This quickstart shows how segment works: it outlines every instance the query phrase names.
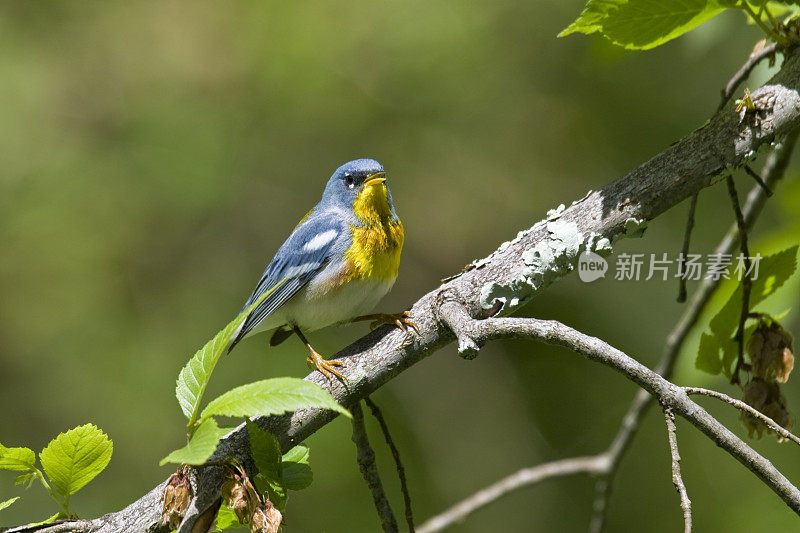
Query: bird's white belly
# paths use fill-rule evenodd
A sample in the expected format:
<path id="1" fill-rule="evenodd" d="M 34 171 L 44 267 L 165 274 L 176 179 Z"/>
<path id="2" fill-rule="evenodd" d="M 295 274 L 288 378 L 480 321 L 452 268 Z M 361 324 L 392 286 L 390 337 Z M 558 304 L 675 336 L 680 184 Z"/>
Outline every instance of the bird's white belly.
<path id="1" fill-rule="evenodd" d="M 307 286 L 264 320 L 250 334 L 270 330 L 285 324 L 297 325 L 301 330 L 312 331 L 336 324 L 346 322 L 358 316 L 370 313 L 381 299 L 389 292 L 395 280 L 357 280 L 348 281 L 342 286 L 321 295 L 315 292 L 313 282 Z"/>

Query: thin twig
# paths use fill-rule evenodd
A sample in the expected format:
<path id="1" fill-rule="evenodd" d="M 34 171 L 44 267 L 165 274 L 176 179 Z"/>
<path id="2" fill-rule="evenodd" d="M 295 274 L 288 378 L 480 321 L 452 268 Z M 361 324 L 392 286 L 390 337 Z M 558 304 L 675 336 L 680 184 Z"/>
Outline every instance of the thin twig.
<path id="1" fill-rule="evenodd" d="M 471 513 L 496 501 L 505 495 L 525 487 L 530 486 L 555 477 L 560 477 L 582 473 L 593 475 L 604 472 L 607 467 L 607 460 L 602 454 L 597 456 L 578 457 L 546 463 L 538 466 L 522 469 L 482 489 L 449 508 L 444 512 L 428 519 L 418 528 L 417 533 L 436 533 L 464 520 Z"/>
<path id="2" fill-rule="evenodd" d="M 744 170 L 764 189 L 767 196 L 770 197 L 772 196 L 773 192 L 766 184 L 763 180 L 750 166 L 746 164 L 747 165 L 743 165 Z"/>
<path id="3" fill-rule="evenodd" d="M 368 395 L 364 400 L 371 412 L 378 422 L 383 433 L 385 440 L 391 451 L 401 485 L 401 489 L 404 499 L 406 521 L 409 528 L 409 533 L 414 533 L 415 529 L 413 515 L 411 500 L 404 468 L 400 456 L 399 451 L 394 443 L 385 420 L 380 409 L 372 400 Z"/>
<path id="4" fill-rule="evenodd" d="M 691 533 L 692 527 L 692 522 L 691 503 L 684 483 L 682 477 L 680 465 L 681 460 L 678 448 L 676 429 L 674 414 L 668 407 L 663 410 L 667 428 L 668 439 L 672 462 L 671 464 L 672 476 L 672 480 L 680 499 L 680 503 L 684 519 L 684 533 Z"/>
<path id="5" fill-rule="evenodd" d="M 727 403 L 743 411 L 765 423 L 767 425 L 780 436 L 784 438 L 793 441 L 800 446 L 800 438 L 792 433 L 769 417 L 742 401 L 731 397 L 723 393 L 709 389 L 694 387 L 683 387 L 684 391 L 690 395 L 696 394 L 712 397 Z"/>
<path id="6" fill-rule="evenodd" d="M 760 62 L 776 53 L 777 49 L 777 43 L 771 43 L 766 45 L 759 50 L 752 53 L 748 59 L 737 72 L 729 81 L 721 93 L 722 99 L 717 109 L 717 113 L 722 110 L 736 91 L 741 83 L 748 78 L 752 71 Z"/>
<path id="7" fill-rule="evenodd" d="M 376 509 L 380 518 L 384 533 L 399 533 L 398 525 L 390 504 L 386 495 L 376 466 L 374 452 L 370 445 L 366 431 L 363 414 L 360 404 L 356 402 L 351 407 L 353 431 L 352 439 L 357 448 L 357 461 L 361 472 L 370 489 Z"/>
<path id="8" fill-rule="evenodd" d="M 699 193 L 696 193 L 692 198 L 687 219 L 687 223 L 684 234 L 684 240 L 681 253 L 679 260 L 679 271 L 681 275 L 679 279 L 679 293 L 677 299 L 679 303 L 685 302 L 687 297 L 687 277 L 684 271 L 687 256 L 689 251 L 691 236 L 693 230 L 695 218 L 695 214 Z"/>
<path id="9" fill-rule="evenodd" d="M 727 175 L 726 181 L 730 199 L 734 210 L 737 225 L 739 233 L 739 238 L 740 248 L 744 263 L 744 274 L 741 281 L 742 285 L 742 302 L 738 329 L 735 336 L 738 351 L 737 359 L 731 380 L 732 385 L 740 383 L 740 378 L 739 373 L 744 363 L 744 334 L 745 324 L 749 314 L 751 286 L 750 271 L 751 265 L 747 235 L 748 230 L 741 211 L 737 192 L 732 175 Z"/>

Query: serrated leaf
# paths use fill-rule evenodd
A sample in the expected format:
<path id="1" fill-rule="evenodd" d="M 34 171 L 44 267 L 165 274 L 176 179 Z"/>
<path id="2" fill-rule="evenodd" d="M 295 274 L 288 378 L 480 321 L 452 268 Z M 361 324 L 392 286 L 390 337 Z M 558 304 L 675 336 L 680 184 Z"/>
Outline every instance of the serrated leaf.
<path id="1" fill-rule="evenodd" d="M 262 429 L 248 419 L 246 422 L 249 436 L 252 457 L 256 466 L 260 473 L 275 480 L 281 480 L 281 462 L 282 458 L 280 445 L 275 437 L 269 432 Z"/>
<path id="2" fill-rule="evenodd" d="M 187 445 L 182 448 L 175 450 L 160 461 L 159 465 L 162 466 L 167 463 L 171 463 L 195 465 L 202 465 L 209 459 L 214 452 L 220 439 L 219 428 L 216 422 L 212 417 L 204 420 L 194 433 Z"/>
<path id="3" fill-rule="evenodd" d="M 23 471 L 32 470 L 35 466 L 36 457 L 34 451 L 25 447 L 15 447 L 9 448 L 0 444 L 0 469 L 16 471 Z"/>
<path id="4" fill-rule="evenodd" d="M 9 507 L 13 504 L 18 500 L 21 498 L 19 497 L 16 497 L 0 502 L 0 511 L 1 511 Z"/>
<path id="5" fill-rule="evenodd" d="M 729 0 L 590 0 L 579 17 L 557 36 L 562 37 L 577 32 L 588 34 L 599 32 L 614 43 L 628 49 L 650 49 L 675 38 L 687 32 L 732 6 L 733 2 Z"/>
<path id="6" fill-rule="evenodd" d="M 48 444 L 39 457 L 44 470 L 56 490 L 64 496 L 68 496 L 78 491 L 101 472 L 109 463 L 113 450 L 113 444 L 106 434 L 92 424 L 86 424 L 60 434 Z"/>
<path id="7" fill-rule="evenodd" d="M 268 379 L 237 387 L 223 394 L 210 402 L 202 412 L 201 419 L 214 415 L 234 417 L 245 417 L 277 415 L 306 408 L 326 408 L 343 414 L 347 417 L 351 417 L 350 413 L 335 401 L 327 391 L 314 383 L 296 378 L 284 378 Z"/>
<path id="8" fill-rule="evenodd" d="M 26 489 L 30 487 L 32 483 L 36 476 L 36 474 L 32 472 L 28 473 L 22 474 L 15 478 L 14 483 L 15 486 L 20 485 L 27 483 Z"/>
<path id="9" fill-rule="evenodd" d="M 281 280 L 251 305 L 244 310 L 231 322 L 211 340 L 200 349 L 195 354 L 181 371 L 176 382 L 176 396 L 183 412 L 191 425 L 195 421 L 199 409 L 199 405 L 210 378 L 213 369 L 246 318 L 264 299 L 282 284 L 284 280 Z"/>
<path id="10" fill-rule="evenodd" d="M 736 288 L 723 306 L 709 322 L 709 330 L 702 335 L 695 367 L 700 370 L 714 374 L 725 373 L 729 378 L 732 374 L 732 368 L 738 357 L 738 345 L 733 338 L 739 325 L 742 302 L 742 287 L 739 283 Z M 750 309 L 752 310 L 780 288 L 795 272 L 797 265 L 797 256 L 800 244 L 762 258 L 759 263 L 758 277 L 751 282 Z M 751 325 L 745 328 L 745 341 L 755 327 Z"/>

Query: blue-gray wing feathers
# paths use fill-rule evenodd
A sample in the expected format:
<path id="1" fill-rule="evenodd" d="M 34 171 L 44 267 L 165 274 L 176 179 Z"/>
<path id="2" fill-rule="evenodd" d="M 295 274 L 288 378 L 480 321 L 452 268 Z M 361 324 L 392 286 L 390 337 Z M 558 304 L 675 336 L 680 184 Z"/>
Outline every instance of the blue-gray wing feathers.
<path id="1" fill-rule="evenodd" d="M 253 292 L 244 305 L 244 310 L 251 305 L 270 289 L 275 288 L 246 318 L 236 337 L 229 347 L 228 352 L 243 338 L 268 316 L 292 298 L 304 287 L 331 261 L 336 244 L 343 231 L 342 223 L 336 217 L 312 216 L 300 224 L 283 244 L 267 267 Z"/>

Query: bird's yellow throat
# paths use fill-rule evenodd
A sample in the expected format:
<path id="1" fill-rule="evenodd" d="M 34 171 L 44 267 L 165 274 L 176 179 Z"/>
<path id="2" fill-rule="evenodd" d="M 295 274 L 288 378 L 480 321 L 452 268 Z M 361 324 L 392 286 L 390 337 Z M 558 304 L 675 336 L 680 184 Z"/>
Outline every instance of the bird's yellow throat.
<path id="1" fill-rule="evenodd" d="M 365 226 L 351 226 L 352 244 L 346 253 L 350 274 L 354 278 L 393 281 L 398 275 L 401 252 L 404 240 L 403 224 L 398 220 L 393 220 L 386 187 L 381 182 L 366 185 L 358 194 L 353 205 L 355 213 Z"/>

